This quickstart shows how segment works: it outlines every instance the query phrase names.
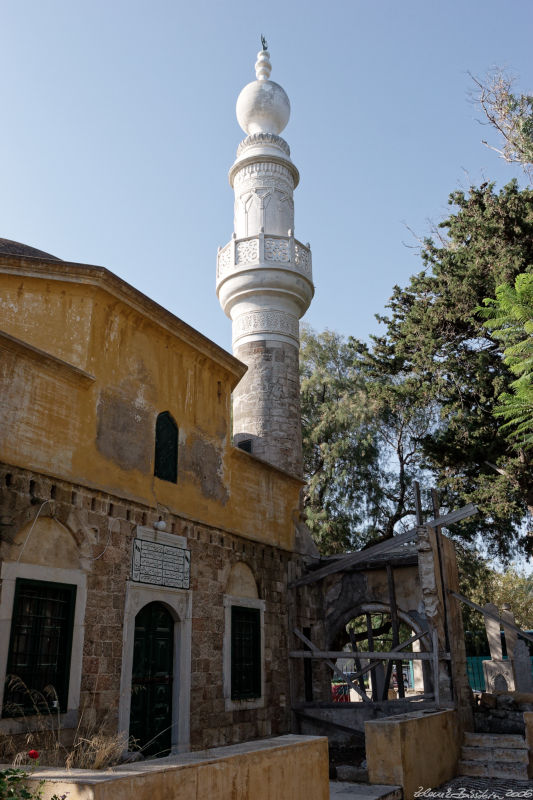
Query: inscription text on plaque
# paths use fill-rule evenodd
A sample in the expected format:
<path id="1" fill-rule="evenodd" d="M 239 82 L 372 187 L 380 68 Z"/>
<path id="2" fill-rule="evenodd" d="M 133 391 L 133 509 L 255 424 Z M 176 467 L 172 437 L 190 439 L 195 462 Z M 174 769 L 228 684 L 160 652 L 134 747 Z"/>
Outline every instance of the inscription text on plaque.
<path id="1" fill-rule="evenodd" d="M 132 573 L 132 581 L 183 589 L 189 589 L 190 583 L 190 551 L 186 549 L 177 547 L 162 543 L 135 538 L 133 544 Z"/>

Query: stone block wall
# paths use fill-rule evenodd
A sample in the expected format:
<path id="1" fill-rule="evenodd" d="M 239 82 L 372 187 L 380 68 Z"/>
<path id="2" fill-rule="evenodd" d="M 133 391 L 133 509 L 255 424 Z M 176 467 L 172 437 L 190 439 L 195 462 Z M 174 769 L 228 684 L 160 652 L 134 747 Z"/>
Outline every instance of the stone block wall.
<path id="1" fill-rule="evenodd" d="M 191 554 L 192 625 L 190 679 L 190 743 L 193 750 L 289 732 L 291 726 L 288 657 L 288 582 L 289 564 L 299 562 L 299 556 L 279 548 L 246 540 L 228 531 L 217 529 L 165 512 L 166 532 L 186 537 Z M 0 561 L 16 561 L 22 547 L 16 538 L 18 531 L 34 519 L 38 510 L 40 519 L 50 517 L 68 530 L 78 549 L 80 570 L 86 574 L 87 594 L 83 647 L 80 706 L 89 705 L 100 715 L 107 714 L 110 726 L 117 725 L 123 652 L 123 630 L 126 588 L 131 572 L 132 545 L 137 526 L 151 526 L 160 519 L 160 512 L 145 505 L 29 471 L 0 464 Z M 264 626 L 264 708 L 226 710 L 223 692 L 224 593 L 231 566 L 240 561 L 246 563 L 255 577 L 260 598 L 265 601 Z M 300 625 L 315 624 L 308 608 L 305 621 L 295 620 Z M 21 560 L 34 557 L 29 542 Z M 62 566 L 60 552 L 55 566 Z"/>
<path id="2" fill-rule="evenodd" d="M 248 365 L 248 371 L 239 383 L 234 392 L 233 413 L 233 427 L 236 443 L 247 439 L 251 440 L 251 450 L 253 454 L 295 475 L 302 475 L 302 454 L 299 385 L 299 354 L 296 346 L 281 341 L 267 340 L 247 342 L 235 348 L 235 356 Z"/>

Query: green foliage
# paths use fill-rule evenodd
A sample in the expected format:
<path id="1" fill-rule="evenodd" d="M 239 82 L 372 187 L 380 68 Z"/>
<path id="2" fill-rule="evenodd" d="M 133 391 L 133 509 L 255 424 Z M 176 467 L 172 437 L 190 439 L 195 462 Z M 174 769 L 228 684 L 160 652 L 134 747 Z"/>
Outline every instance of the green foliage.
<path id="1" fill-rule="evenodd" d="M 455 533 L 469 542 L 482 530 L 484 541 L 492 553 L 508 557 L 518 541 L 527 551 L 530 541 L 520 536 L 524 515 L 533 500 L 533 468 L 527 454 L 517 455 L 510 446 L 500 420 L 492 414 L 498 398 L 510 385 L 514 377 L 501 356 L 500 341 L 485 328 L 476 311 L 486 296 L 493 293 L 500 284 L 513 281 L 520 272 L 528 272 L 533 264 L 533 191 L 519 189 L 515 181 L 497 193 L 491 184 L 471 188 L 469 193 L 453 192 L 449 202 L 456 210 L 437 228 L 438 240 L 426 239 L 421 255 L 426 269 L 413 277 L 405 289 L 396 286 L 388 306 L 389 316 L 379 317 L 386 327 L 384 335 L 375 337 L 365 359 L 366 378 L 388 379 L 401 386 L 414 407 L 433 407 L 436 411 L 434 426 L 418 441 L 426 466 L 434 476 L 434 483 L 444 490 L 443 502 L 450 508 L 472 501 L 479 506 L 481 514 L 454 527 Z"/>
<path id="2" fill-rule="evenodd" d="M 486 318 L 485 325 L 491 332 L 493 337 L 498 340 L 503 351 L 503 361 L 517 378 L 509 384 L 510 391 L 503 392 L 498 398 L 499 402 L 494 411 L 495 415 L 505 421 L 501 431 L 506 431 L 513 447 L 521 452 L 526 451 L 531 452 L 533 443 L 533 273 L 522 273 L 516 277 L 514 287 L 504 284 L 496 288 L 496 299 L 485 299 L 486 308 L 480 310 L 480 314 Z"/>
<path id="3" fill-rule="evenodd" d="M 362 522 L 361 508 L 372 488 L 372 467 L 377 455 L 377 448 L 372 428 L 368 426 L 368 416 L 364 400 L 364 389 L 354 368 L 352 348 L 342 337 L 329 331 L 316 335 L 311 329 L 303 327 L 300 354 L 302 425 L 304 472 L 307 481 L 305 504 L 307 523 L 318 545 L 323 552 L 341 552 L 358 544 L 357 528 Z"/>
<path id="4" fill-rule="evenodd" d="M 0 798 L 3 800 L 40 800 L 44 784 L 44 780 L 39 782 L 38 788 L 34 791 L 30 790 L 27 785 L 28 773 L 23 770 L 16 768 L 8 768 L 0 771 Z M 55 793 L 50 800 L 66 800 L 67 794 L 64 794 L 60 797 Z"/>
<path id="5" fill-rule="evenodd" d="M 492 595 L 492 601 L 501 609 L 506 603 L 514 614 L 516 624 L 525 630 L 531 630 L 533 626 L 533 575 L 527 573 L 515 565 L 511 565 L 504 573 L 495 572 L 493 576 Z"/>
<path id="6" fill-rule="evenodd" d="M 8 768 L 0 771 L 0 797 L 9 800 L 32 800 L 37 796 L 28 790 L 25 785 L 25 781 L 27 774 L 23 770 L 12 768 Z"/>
<path id="7" fill-rule="evenodd" d="M 511 564 L 502 572 L 491 567 L 478 553 L 460 547 L 456 549 L 458 558 L 460 591 L 475 603 L 482 606 L 489 602 L 494 603 L 501 611 L 504 605 L 508 605 L 513 613 L 517 625 L 525 630 L 531 630 L 533 626 L 533 576 L 515 564 Z M 489 653 L 483 615 L 463 603 L 462 610 L 468 655 L 485 655 Z"/>
<path id="8" fill-rule="evenodd" d="M 361 546 L 377 538 L 392 536 L 395 526 L 413 514 L 412 482 L 421 474 L 421 466 L 416 441 L 427 432 L 431 415 L 429 408 L 414 407 L 404 387 L 386 377 L 368 377 L 365 368 L 366 347 L 354 339 L 346 340 L 329 330 L 316 335 L 310 328 L 303 328 L 300 357 L 304 471 L 307 481 L 305 500 L 306 521 L 322 553 L 341 552 Z"/>

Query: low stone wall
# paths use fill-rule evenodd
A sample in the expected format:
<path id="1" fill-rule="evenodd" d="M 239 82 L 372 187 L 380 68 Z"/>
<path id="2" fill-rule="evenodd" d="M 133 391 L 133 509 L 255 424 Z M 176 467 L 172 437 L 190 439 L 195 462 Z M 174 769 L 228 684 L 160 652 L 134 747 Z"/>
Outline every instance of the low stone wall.
<path id="1" fill-rule="evenodd" d="M 476 732 L 485 733 L 525 735 L 524 724 L 525 712 L 533 712 L 533 694 L 514 692 L 483 693 L 477 699 L 477 703 L 474 712 L 474 728 Z"/>
<path id="2" fill-rule="evenodd" d="M 306 735 L 327 735 L 330 744 L 348 744 L 354 737 L 359 741 L 363 740 L 365 732 L 365 725 L 367 721 L 388 718 L 418 711 L 431 706 L 433 701 L 424 701 L 415 697 L 407 699 L 371 702 L 315 704 L 311 707 L 302 706 L 298 715 L 299 732 Z"/>
<path id="3" fill-rule="evenodd" d="M 49 800 L 55 793 L 60 796 L 66 793 L 68 800 L 174 800 L 197 800 L 210 798 L 223 800 L 329 800 L 328 746 L 325 738 L 289 735 L 271 739 L 258 741 L 116 767 L 105 771 L 41 769 L 33 774 L 29 785 L 45 779 L 41 800 Z"/>
<path id="4" fill-rule="evenodd" d="M 456 776 L 461 744 L 457 714 L 455 710 L 432 712 L 416 712 L 386 719 L 365 722 L 366 754 L 370 784 L 402 785 L 404 800 L 411 800 L 420 788 L 434 788 Z"/>

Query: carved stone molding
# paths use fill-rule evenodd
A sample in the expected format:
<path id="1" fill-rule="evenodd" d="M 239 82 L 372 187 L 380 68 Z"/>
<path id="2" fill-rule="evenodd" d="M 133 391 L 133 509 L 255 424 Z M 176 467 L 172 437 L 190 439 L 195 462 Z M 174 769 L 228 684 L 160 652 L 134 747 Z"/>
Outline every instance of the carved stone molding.
<path id="1" fill-rule="evenodd" d="M 281 264 L 285 268 L 291 269 L 312 281 L 312 258 L 310 249 L 292 237 L 272 236 L 262 235 L 235 240 L 235 251 L 231 241 L 218 251 L 217 262 L 217 281 L 221 280 L 229 274 L 243 270 L 250 266 L 267 266 L 271 264 Z"/>
<path id="2" fill-rule="evenodd" d="M 272 310 L 266 311 L 253 311 L 244 313 L 235 319 L 233 323 L 233 341 L 247 335 L 261 333 L 276 334 L 276 333 L 291 337 L 297 342 L 299 341 L 299 323 L 297 317 L 282 311 Z"/>
<path id="3" fill-rule="evenodd" d="M 259 240 L 256 238 L 236 242 L 235 261 L 237 266 L 239 265 L 253 263 L 257 262 L 259 258 Z"/>
<path id="4" fill-rule="evenodd" d="M 234 177 L 234 186 L 236 187 L 246 181 L 253 179 L 262 178 L 266 176 L 271 176 L 276 179 L 284 179 L 290 186 L 292 191 L 294 187 L 294 182 L 293 177 L 289 169 L 285 166 L 278 163 L 267 161 L 255 162 L 246 164 L 239 168 Z"/>
<path id="5" fill-rule="evenodd" d="M 243 151 L 252 146 L 269 145 L 277 146 L 285 152 L 287 156 L 290 156 L 290 149 L 288 143 L 281 137 L 272 133 L 261 132 L 249 135 L 239 144 L 237 151 L 237 158 L 241 155 Z"/>
<path id="6" fill-rule="evenodd" d="M 309 248 L 305 247 L 295 240 L 295 252 L 294 263 L 303 273 L 310 276 L 312 268 L 311 252 Z"/>
<path id="7" fill-rule="evenodd" d="M 269 237 L 265 237 L 264 244 L 265 260 L 274 262 L 287 263 L 290 261 L 290 256 L 289 239 L 281 239 Z"/>

